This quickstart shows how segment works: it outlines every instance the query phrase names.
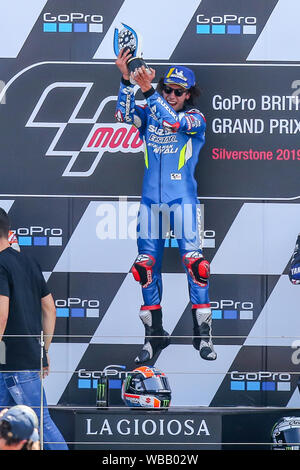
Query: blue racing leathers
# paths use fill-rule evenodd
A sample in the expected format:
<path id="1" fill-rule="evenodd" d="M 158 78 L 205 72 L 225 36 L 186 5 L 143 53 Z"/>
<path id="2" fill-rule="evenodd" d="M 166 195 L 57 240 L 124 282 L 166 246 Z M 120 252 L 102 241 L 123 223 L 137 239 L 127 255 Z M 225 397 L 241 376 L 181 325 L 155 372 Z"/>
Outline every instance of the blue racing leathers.
<path id="1" fill-rule="evenodd" d="M 182 259 L 188 278 L 190 298 L 194 308 L 202 308 L 209 307 L 208 280 L 209 266 L 200 265 L 203 259 L 201 247 L 201 218 L 200 205 L 197 198 L 197 186 L 194 175 L 199 153 L 205 141 L 205 133 L 206 125 L 204 117 L 198 109 L 187 109 L 177 112 L 153 88 L 144 94 L 148 105 L 142 106 L 135 104 L 135 87 L 128 82 L 123 80 L 120 85 L 116 113 L 117 120 L 135 126 L 144 142 L 144 153 L 145 165 L 142 194 L 137 229 L 138 250 L 139 254 L 133 268 L 134 277 L 141 283 L 145 306 L 156 306 L 160 304 L 162 295 L 162 282 L 161 273 L 162 257 L 166 238 L 172 233 L 177 240 Z"/>
<path id="2" fill-rule="evenodd" d="M 292 283 L 296 285 L 300 285 L 300 234 L 298 234 L 297 238 L 296 243 L 291 261 L 289 271 L 289 278 L 291 282 Z"/>

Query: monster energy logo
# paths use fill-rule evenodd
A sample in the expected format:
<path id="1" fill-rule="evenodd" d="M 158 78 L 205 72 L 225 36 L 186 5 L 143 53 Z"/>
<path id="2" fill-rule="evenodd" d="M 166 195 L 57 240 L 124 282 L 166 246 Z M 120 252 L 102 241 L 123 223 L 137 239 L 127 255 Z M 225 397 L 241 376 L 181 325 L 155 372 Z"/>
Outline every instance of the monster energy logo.
<path id="1" fill-rule="evenodd" d="M 165 400 L 162 401 L 162 407 L 169 407 L 170 400 L 165 399 Z"/>
<path id="2" fill-rule="evenodd" d="M 103 378 L 98 381 L 97 390 L 97 406 L 100 407 L 106 406 L 107 396 L 107 379 L 105 378 Z"/>
<path id="3" fill-rule="evenodd" d="M 99 384 L 98 385 L 98 399 L 104 398 L 106 389 L 106 384 L 102 383 L 101 383 Z"/>
<path id="4" fill-rule="evenodd" d="M 128 375 L 126 379 L 125 386 L 124 385 L 124 390 L 127 390 L 130 384 L 130 383 L 132 376 L 130 375 Z"/>

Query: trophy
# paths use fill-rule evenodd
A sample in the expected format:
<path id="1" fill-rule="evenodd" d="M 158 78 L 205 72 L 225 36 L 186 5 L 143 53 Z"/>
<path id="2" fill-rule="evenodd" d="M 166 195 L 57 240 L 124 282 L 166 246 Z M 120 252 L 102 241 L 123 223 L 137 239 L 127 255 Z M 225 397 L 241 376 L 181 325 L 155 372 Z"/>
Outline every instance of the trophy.
<path id="1" fill-rule="evenodd" d="M 114 51 L 117 57 L 121 49 L 130 49 L 132 55 L 127 62 L 128 68 L 130 72 L 134 72 L 138 67 L 145 66 L 149 71 L 149 69 L 142 57 L 141 47 L 142 43 L 141 35 L 125 24 L 121 22 L 122 28 L 119 32 L 119 29 L 115 28 L 114 35 Z M 136 84 L 136 83 L 130 76 L 130 80 L 132 84 Z"/>

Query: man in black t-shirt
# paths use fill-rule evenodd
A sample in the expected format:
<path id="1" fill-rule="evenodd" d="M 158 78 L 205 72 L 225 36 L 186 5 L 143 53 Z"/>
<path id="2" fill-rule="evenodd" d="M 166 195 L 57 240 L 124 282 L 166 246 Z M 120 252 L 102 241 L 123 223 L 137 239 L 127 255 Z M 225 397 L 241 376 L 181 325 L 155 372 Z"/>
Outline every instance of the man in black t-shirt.
<path id="1" fill-rule="evenodd" d="M 43 369 L 43 377 L 49 374 L 49 361 L 48 350 L 51 343 L 56 321 L 56 311 L 54 301 L 45 281 L 39 265 L 25 254 L 11 248 L 8 238 L 10 226 L 9 219 L 5 211 L 0 208 L 0 341 L 5 344 L 5 358 L 0 356 L 0 407 L 8 407 L 21 404 L 33 407 L 40 418 L 41 392 L 40 370 Z M 45 395 L 43 391 L 43 402 L 45 406 L 43 410 L 43 433 L 45 445 L 45 449 L 67 449 L 64 439 L 51 418 L 47 407 Z M 44 335 L 43 364 L 41 364 L 41 348 L 40 339 L 42 330 Z"/>

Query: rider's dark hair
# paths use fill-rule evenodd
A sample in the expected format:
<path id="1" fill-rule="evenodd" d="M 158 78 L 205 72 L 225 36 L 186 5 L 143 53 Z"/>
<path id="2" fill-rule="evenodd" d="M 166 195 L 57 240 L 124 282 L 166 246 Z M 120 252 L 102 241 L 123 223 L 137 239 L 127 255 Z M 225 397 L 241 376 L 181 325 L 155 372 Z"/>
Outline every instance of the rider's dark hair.
<path id="1" fill-rule="evenodd" d="M 185 102 L 185 104 L 190 106 L 194 106 L 197 104 L 197 100 L 200 96 L 201 95 L 201 91 L 198 85 L 197 84 L 194 86 L 190 87 L 189 91 L 190 95 L 189 100 L 188 98 Z M 158 93 L 162 95 L 163 88 L 164 84 L 164 77 L 161 77 L 159 80 L 156 90 L 158 91 Z"/>

